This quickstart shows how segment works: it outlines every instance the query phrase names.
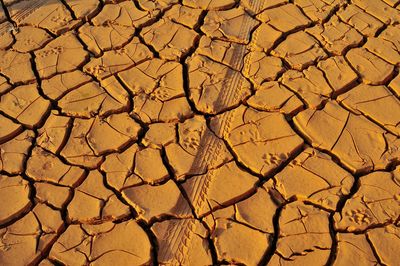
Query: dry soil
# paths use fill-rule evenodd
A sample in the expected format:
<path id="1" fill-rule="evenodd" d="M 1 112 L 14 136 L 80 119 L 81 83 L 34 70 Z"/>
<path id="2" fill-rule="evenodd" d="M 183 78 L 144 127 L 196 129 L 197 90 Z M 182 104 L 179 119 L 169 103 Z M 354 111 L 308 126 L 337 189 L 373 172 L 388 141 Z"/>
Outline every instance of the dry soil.
<path id="1" fill-rule="evenodd" d="M 400 0 L 35 0 L 0 0 L 0 265 L 72 265 L 399 265 L 400 230 Z"/>

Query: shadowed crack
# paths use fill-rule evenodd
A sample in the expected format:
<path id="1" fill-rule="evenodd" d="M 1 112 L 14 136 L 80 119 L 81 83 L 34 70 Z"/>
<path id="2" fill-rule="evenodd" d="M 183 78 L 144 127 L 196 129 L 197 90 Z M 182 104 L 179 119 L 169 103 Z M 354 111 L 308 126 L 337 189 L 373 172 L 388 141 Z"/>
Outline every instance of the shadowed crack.
<path id="1" fill-rule="evenodd" d="M 344 264 L 354 260 L 385 265 L 395 265 L 394 251 L 398 245 L 400 212 L 398 205 L 400 195 L 399 152 L 399 49 L 399 1 L 381 0 L 288 1 L 210 0 L 143 0 L 121 1 L 79 0 L 0 0 L 0 200 L 8 203 L 0 206 L 0 260 L 3 264 L 44 265 L 138 264 L 143 265 L 266 265 L 319 263 L 329 265 Z"/>

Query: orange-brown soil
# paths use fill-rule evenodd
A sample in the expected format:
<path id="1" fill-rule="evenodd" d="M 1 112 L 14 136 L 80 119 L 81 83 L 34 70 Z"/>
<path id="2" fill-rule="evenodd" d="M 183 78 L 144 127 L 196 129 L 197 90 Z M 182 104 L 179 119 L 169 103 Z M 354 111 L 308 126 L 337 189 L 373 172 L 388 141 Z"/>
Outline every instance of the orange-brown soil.
<path id="1" fill-rule="evenodd" d="M 400 227 L 400 0 L 0 0 L 0 266 L 50 265 L 308 265 L 399 265 Z"/>

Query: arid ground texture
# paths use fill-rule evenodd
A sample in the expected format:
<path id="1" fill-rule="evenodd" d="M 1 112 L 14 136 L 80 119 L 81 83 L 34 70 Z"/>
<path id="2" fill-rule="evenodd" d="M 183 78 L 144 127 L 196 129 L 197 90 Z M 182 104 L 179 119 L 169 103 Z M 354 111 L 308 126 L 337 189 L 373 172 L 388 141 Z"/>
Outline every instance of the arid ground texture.
<path id="1" fill-rule="evenodd" d="M 306 265 L 400 265 L 400 0 L 0 0 L 0 266 L 97 265 L 104 266 L 147 265 Z"/>

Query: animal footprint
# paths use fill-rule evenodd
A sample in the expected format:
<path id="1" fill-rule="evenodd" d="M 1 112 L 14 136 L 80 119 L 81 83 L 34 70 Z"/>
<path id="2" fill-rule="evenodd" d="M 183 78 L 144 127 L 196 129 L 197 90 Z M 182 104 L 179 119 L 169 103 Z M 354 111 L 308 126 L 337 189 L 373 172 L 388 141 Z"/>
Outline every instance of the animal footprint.
<path id="1" fill-rule="evenodd" d="M 349 216 L 349 220 L 356 223 L 360 225 L 363 224 L 368 224 L 371 222 L 371 218 L 370 217 L 365 209 L 355 209 L 357 210 L 352 210 L 345 212 L 346 216 Z"/>

